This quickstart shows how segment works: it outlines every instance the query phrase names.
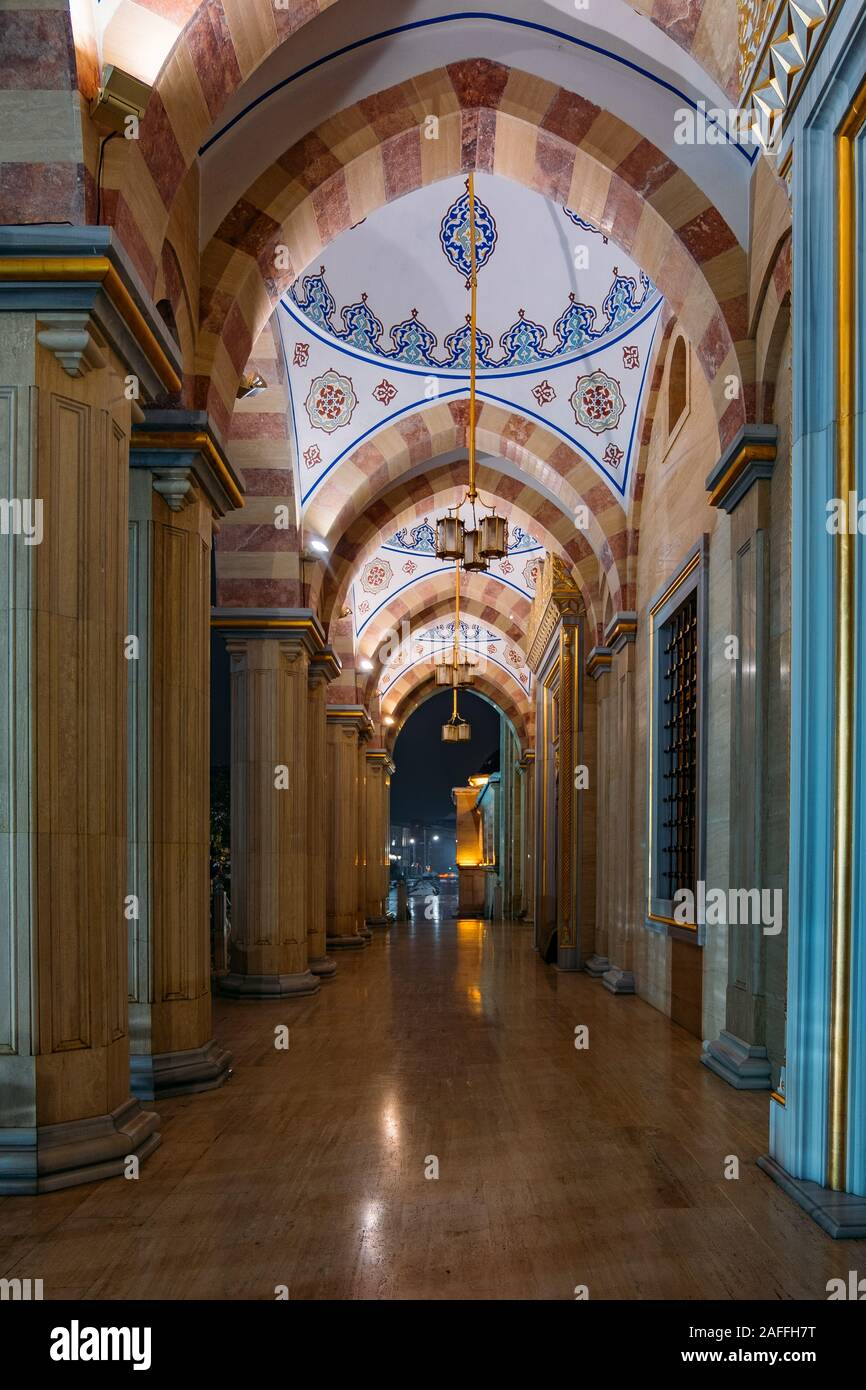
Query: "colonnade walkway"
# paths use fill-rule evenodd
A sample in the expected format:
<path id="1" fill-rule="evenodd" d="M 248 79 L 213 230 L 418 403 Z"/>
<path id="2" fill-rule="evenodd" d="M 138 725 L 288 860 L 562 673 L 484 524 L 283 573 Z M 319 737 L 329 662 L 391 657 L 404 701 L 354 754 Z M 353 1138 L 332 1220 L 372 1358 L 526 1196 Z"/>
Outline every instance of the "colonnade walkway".
<path id="1" fill-rule="evenodd" d="M 544 967 L 525 926 L 423 919 L 376 934 L 370 950 L 340 953 L 338 975 L 309 1000 L 216 1002 L 215 1032 L 234 1055 L 234 1077 L 218 1091 L 160 1103 L 163 1145 L 141 1168 L 140 1177 L 0 1201 L 0 1277 L 42 1278 L 45 1298 L 273 1299 L 279 1285 L 294 1299 L 571 1299 L 582 1284 L 592 1299 L 826 1299 L 826 1280 L 866 1266 L 866 1242 L 833 1242 L 754 1165 L 767 1140 L 767 1095 L 737 1093 L 698 1064 L 700 1043 L 637 997 L 612 997 L 597 980 Z M 588 1049 L 575 1049 L 575 1027 L 588 1027 Z M 740 1159 L 739 1179 L 724 1177 L 730 1155 Z M 275 1047 L 281 1025 L 289 1026 L 288 1049 Z"/>

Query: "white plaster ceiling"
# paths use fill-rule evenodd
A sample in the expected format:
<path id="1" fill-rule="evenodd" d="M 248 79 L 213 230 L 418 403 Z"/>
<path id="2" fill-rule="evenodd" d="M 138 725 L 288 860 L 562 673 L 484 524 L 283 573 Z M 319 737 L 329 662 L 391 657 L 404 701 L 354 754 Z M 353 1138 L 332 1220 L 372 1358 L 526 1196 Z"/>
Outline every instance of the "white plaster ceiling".
<path id="1" fill-rule="evenodd" d="M 467 653 L 477 674 L 484 675 L 511 692 L 515 700 L 526 699 L 532 692 L 533 677 L 523 652 L 502 630 L 471 618 L 461 619 L 459 644 L 461 653 Z M 399 680 L 410 670 L 433 674 L 437 659 L 453 653 L 455 621 L 452 617 L 424 627 L 409 638 L 383 667 L 377 683 L 377 690 L 384 714 L 390 711 Z"/>
<path id="2" fill-rule="evenodd" d="M 360 445 L 385 427 L 441 401 L 468 396 L 468 209 L 465 178 L 458 176 L 425 187 L 377 211 L 330 246 L 323 261 L 302 274 L 279 308 L 291 390 L 291 408 L 303 512 L 326 480 L 338 481 Z M 573 447 L 622 498 L 627 495 L 639 444 L 638 425 L 663 297 L 628 256 L 574 213 L 519 185 L 481 173 L 476 178 L 477 213 L 479 366 L 478 396 L 535 421 Z"/>

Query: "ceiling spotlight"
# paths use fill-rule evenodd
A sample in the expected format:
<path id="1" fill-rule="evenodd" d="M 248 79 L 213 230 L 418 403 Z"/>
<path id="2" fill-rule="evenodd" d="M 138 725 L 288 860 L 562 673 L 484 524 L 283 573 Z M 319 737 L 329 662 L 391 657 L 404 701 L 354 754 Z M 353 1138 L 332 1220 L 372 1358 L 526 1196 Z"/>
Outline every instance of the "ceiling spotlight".
<path id="1" fill-rule="evenodd" d="M 393 716 L 388 715 L 383 718 L 383 724 L 388 727 L 394 726 L 395 720 Z"/>
<path id="2" fill-rule="evenodd" d="M 362 658 L 359 664 L 359 669 L 364 672 L 372 672 L 374 668 L 372 661 L 368 658 Z"/>
<path id="3" fill-rule="evenodd" d="M 320 554 L 329 554 L 329 549 L 326 543 L 319 539 L 315 539 L 310 542 L 310 548 L 314 551 Z"/>
<path id="4" fill-rule="evenodd" d="M 259 373 L 245 373 L 240 380 L 237 391 L 237 399 L 243 399 L 255 396 L 267 389 L 267 383 Z"/>

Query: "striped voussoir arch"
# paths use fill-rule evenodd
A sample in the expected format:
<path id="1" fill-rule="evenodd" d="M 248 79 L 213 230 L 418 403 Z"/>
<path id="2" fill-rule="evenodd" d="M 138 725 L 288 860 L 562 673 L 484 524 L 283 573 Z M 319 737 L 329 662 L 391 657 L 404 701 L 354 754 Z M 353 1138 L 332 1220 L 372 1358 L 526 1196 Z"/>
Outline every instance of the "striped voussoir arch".
<path id="1" fill-rule="evenodd" d="M 177 192 L 196 163 L 199 149 L 218 127 L 229 101 L 274 51 L 337 0 L 194 0 L 120 0 L 102 39 L 111 62 L 136 71 L 135 47 L 144 24 L 150 49 L 165 55 L 149 102 L 139 141 L 112 150 L 105 171 L 106 204 L 149 288 L 159 265 L 162 242 Z M 731 95 L 737 90 L 736 6 L 734 0 L 708 5 L 707 0 L 632 0 L 631 8 L 644 15 L 691 56 Z M 95 36 L 75 33 L 75 47 L 79 65 L 94 69 L 85 84 L 89 97 L 96 88 Z M 33 23 L 33 7 L 22 0 L 20 15 Z M 25 165 L 31 185 L 38 166 Z M 527 18 L 536 18 L 532 4 L 527 4 Z M 73 11 L 73 25 L 82 26 Z M 69 177 L 76 177 L 71 160 Z"/>
<path id="2" fill-rule="evenodd" d="M 407 632 L 417 632 L 440 616 L 453 616 L 455 609 L 455 588 L 453 571 L 443 570 L 423 577 L 385 604 L 361 633 L 358 643 L 359 650 L 370 657 L 374 665 L 381 664 L 383 652 L 392 650 L 395 639 Z M 471 573 L 461 575 L 461 609 L 479 621 L 498 628 L 518 645 L 524 643 L 531 607 L 530 601 L 494 576 Z M 328 629 L 330 640 L 334 641 L 340 634 L 340 622 L 352 622 L 335 616 Z"/>
<path id="3" fill-rule="evenodd" d="M 228 455 L 245 482 L 245 506 L 222 517 L 216 541 L 217 604 L 228 607 L 308 607 L 310 575 L 303 575 L 299 559 L 300 528 L 288 418 L 289 396 L 278 326 L 273 318 L 257 341 L 255 350 L 245 367 L 245 373 L 259 375 L 267 384 L 264 390 L 236 401 L 227 446 Z"/>
<path id="4" fill-rule="evenodd" d="M 628 550 L 627 523 L 622 504 L 609 486 L 574 449 L 535 420 L 488 402 L 482 402 L 476 421 L 479 451 L 506 459 L 520 471 L 517 478 L 490 468 L 485 485 L 495 496 L 528 512 L 559 541 L 584 592 L 589 614 L 602 615 L 598 604 L 599 566 L 606 573 L 608 587 L 618 596 L 625 580 L 619 567 Z M 414 467 L 468 445 L 468 403 L 464 401 L 441 402 L 397 422 L 364 443 L 343 463 L 334 482 L 326 482 L 307 510 L 307 525 L 330 538 L 332 550 L 337 552 L 359 518 L 368 512 L 374 525 L 380 515 L 383 530 L 391 515 L 378 509 L 386 505 L 395 516 L 410 502 L 422 504 L 431 493 L 423 475 L 405 477 Z M 469 478 L 466 463 L 450 465 L 454 485 Z M 588 512 L 588 530 L 576 530 L 579 507 Z M 353 532 L 348 544 L 357 544 L 361 534 Z M 542 485 L 548 497 L 541 497 L 534 484 Z M 559 506 L 547 499 L 551 495 L 559 500 Z"/>
<path id="5" fill-rule="evenodd" d="M 492 675 L 496 668 L 489 668 L 487 674 L 477 676 L 474 688 L 476 692 L 485 696 L 511 721 L 523 752 L 533 747 L 535 725 L 534 702 L 527 697 L 521 698 L 514 684 L 499 673 Z M 385 745 L 392 748 L 401 727 L 415 710 L 444 688 L 436 686 L 428 667 L 416 667 L 405 673 L 387 695 L 381 706 L 381 716 L 391 716 L 396 722 L 387 732 Z"/>
<path id="6" fill-rule="evenodd" d="M 334 611 L 344 607 L 352 581 L 364 571 L 381 546 L 399 530 L 409 529 L 426 519 L 433 526 L 437 517 L 462 502 L 466 494 L 467 464 L 444 464 L 382 496 L 353 522 L 332 553 L 322 586 L 319 610 L 322 621 L 327 626 Z M 573 519 L 564 515 L 530 488 L 522 487 L 520 504 L 505 501 L 502 491 L 495 491 L 502 477 L 494 469 L 481 465 L 476 472 L 481 504 L 496 503 L 501 514 L 507 515 L 510 526 L 518 526 L 535 537 L 546 550 L 555 552 L 570 571 L 576 563 L 568 551 L 569 543 L 576 551 Z M 512 562 L 514 567 L 525 562 L 520 556 Z M 562 537 L 548 527 L 552 520 Z M 413 490 L 415 481 L 424 485 Z"/>
<path id="7" fill-rule="evenodd" d="M 482 170 L 511 179 L 576 209 L 626 251 L 661 289 L 688 334 L 712 390 L 722 448 L 754 411 L 753 344 L 747 337 L 747 257 L 725 219 L 689 177 L 639 132 L 580 96 L 544 80 L 482 58 L 453 64 L 399 84 L 340 112 L 291 148 L 257 179 L 229 211 L 203 253 L 197 399 L 220 424 L 228 419 L 238 377 L 254 340 L 281 295 L 309 264 L 319 264 L 329 242 L 384 204 L 455 173 Z M 424 139 L 423 121 L 431 113 L 439 117 L 438 140 Z M 731 376 L 743 383 L 735 400 L 728 399 Z"/>
<path id="8" fill-rule="evenodd" d="M 639 437 L 640 443 L 631 493 L 623 566 L 624 581 L 618 594 L 611 587 L 612 612 L 635 611 L 637 600 L 637 575 L 640 534 L 640 521 L 646 478 L 650 443 L 669 351 L 677 321 L 667 304 L 662 311 L 662 318 L 656 339 L 648 389 L 644 401 Z"/>

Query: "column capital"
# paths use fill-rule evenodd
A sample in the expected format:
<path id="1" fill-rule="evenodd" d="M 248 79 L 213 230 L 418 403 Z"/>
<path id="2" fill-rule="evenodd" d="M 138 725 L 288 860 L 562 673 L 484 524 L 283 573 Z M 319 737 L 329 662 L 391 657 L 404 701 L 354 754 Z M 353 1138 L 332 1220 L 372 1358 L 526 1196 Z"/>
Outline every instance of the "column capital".
<path id="1" fill-rule="evenodd" d="M 372 737 L 374 730 L 374 724 L 369 714 L 363 706 L 337 705 L 326 705 L 326 718 L 328 726 L 339 726 L 356 729 L 361 740 L 365 741 Z"/>
<path id="2" fill-rule="evenodd" d="M 318 658 L 323 651 L 328 651 L 324 630 L 314 612 L 308 609 L 214 608 L 211 615 L 211 627 L 221 633 L 234 649 L 239 650 L 245 644 L 252 641 L 271 640 L 287 645 L 298 645 L 306 650 L 311 659 Z"/>
<path id="3" fill-rule="evenodd" d="M 311 687 L 320 682 L 330 684 L 338 677 L 342 670 L 342 663 L 330 644 L 326 644 L 311 658 L 309 676 Z"/>
<path id="4" fill-rule="evenodd" d="M 365 756 L 368 762 L 380 767 L 385 771 L 392 775 L 395 773 L 395 765 L 388 750 L 381 748 L 370 748 L 365 751 Z"/>
<path id="5" fill-rule="evenodd" d="M 518 762 L 518 766 L 524 771 L 535 764 L 536 755 L 534 749 L 527 749 L 522 754 Z"/>
<path id="6" fill-rule="evenodd" d="M 612 649 L 608 646 L 596 645 L 588 654 L 586 660 L 586 670 L 588 675 L 597 680 L 603 675 L 608 673 L 611 668 L 613 657 Z"/>
<path id="7" fill-rule="evenodd" d="M 148 408 L 143 413 L 144 419 L 133 428 L 130 451 L 130 468 L 146 468 L 165 482 L 173 471 L 184 476 L 189 481 L 195 481 L 207 499 L 215 518 L 244 505 L 243 487 L 220 442 L 206 412 L 177 409 Z M 155 484 L 156 490 L 167 494 Z"/>
<path id="8" fill-rule="evenodd" d="M 778 431 L 775 424 L 748 424 L 741 429 L 706 479 L 706 489 L 710 493 L 709 503 L 729 513 L 733 512 L 755 483 L 771 477 L 776 460 Z"/>
<path id="9" fill-rule="evenodd" d="M 0 312 L 34 312 L 40 324 L 40 343 L 55 354 L 69 375 L 78 376 L 98 366 L 100 344 L 106 344 L 139 380 L 142 400 L 153 401 L 166 392 L 177 393 L 182 389 L 181 352 L 112 228 L 100 226 L 25 226 L 0 226 Z"/>
<path id="10" fill-rule="evenodd" d="M 604 632 L 604 647 L 609 648 L 612 653 L 616 654 L 628 643 L 634 643 L 637 632 L 637 614 L 633 611 L 618 611 L 610 620 Z"/>

